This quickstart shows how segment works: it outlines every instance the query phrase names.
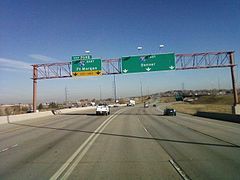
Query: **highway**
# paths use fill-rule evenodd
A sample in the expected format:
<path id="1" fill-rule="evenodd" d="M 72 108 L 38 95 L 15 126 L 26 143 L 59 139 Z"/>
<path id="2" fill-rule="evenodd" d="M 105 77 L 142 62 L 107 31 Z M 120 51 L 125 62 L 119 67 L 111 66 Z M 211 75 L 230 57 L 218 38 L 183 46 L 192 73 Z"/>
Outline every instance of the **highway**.
<path id="1" fill-rule="evenodd" d="M 112 108 L 110 116 L 96 116 L 94 110 L 78 111 L 70 113 L 24 121 L 2 125 L 0 127 L 0 179 L 205 179 L 240 179 L 240 124 L 226 122 L 213 120 L 177 113 L 177 117 L 163 116 L 159 107 L 154 107 L 144 108 L 140 106 L 134 107 Z"/>

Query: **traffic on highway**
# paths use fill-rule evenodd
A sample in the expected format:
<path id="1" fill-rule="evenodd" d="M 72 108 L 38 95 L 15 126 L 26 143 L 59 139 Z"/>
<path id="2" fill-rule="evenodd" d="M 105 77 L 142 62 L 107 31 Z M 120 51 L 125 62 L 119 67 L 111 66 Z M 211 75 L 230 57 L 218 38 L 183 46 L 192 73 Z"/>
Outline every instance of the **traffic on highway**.
<path id="1" fill-rule="evenodd" d="M 0 180 L 106 180 L 173 180 L 177 179 L 188 180 L 240 180 L 240 55 L 239 51 L 240 33 L 240 0 L 183 1 L 173 0 L 131 0 L 69 0 L 1 0 L 0 5 L 0 141 Z"/>
<path id="2" fill-rule="evenodd" d="M 150 179 L 197 179 L 238 179 L 240 176 L 238 169 L 240 160 L 240 141 L 239 137 L 240 125 L 221 121 L 215 121 L 210 119 L 191 116 L 179 113 L 175 116 L 164 116 L 166 104 L 158 104 L 154 108 L 149 102 L 149 107 L 146 109 L 146 103 L 133 106 L 117 107 L 111 107 L 111 114 L 108 116 L 97 116 L 99 106 L 93 107 L 87 110 L 81 109 L 66 113 L 61 113 L 50 116 L 22 121 L 12 122 L 0 126 L 1 131 L 0 136 L 1 147 L 0 152 L 0 179 L 103 179 Z"/>

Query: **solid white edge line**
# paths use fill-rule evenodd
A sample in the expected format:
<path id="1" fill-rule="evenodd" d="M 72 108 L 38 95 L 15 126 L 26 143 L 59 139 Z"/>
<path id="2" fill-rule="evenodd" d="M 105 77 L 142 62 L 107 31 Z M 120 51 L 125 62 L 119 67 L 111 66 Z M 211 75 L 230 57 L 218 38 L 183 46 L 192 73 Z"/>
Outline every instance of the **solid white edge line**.
<path id="1" fill-rule="evenodd" d="M 54 180 L 60 177 L 60 176 L 64 171 L 70 164 L 78 155 L 85 147 L 88 143 L 96 134 L 107 122 L 119 112 L 121 112 L 119 111 L 123 109 L 120 109 L 108 118 L 93 132 L 84 142 L 73 154 L 60 168 L 50 179 L 50 180 Z"/>
<path id="2" fill-rule="evenodd" d="M 177 165 L 173 159 L 170 159 L 169 161 L 176 170 L 184 180 L 190 180 L 180 167 Z"/>

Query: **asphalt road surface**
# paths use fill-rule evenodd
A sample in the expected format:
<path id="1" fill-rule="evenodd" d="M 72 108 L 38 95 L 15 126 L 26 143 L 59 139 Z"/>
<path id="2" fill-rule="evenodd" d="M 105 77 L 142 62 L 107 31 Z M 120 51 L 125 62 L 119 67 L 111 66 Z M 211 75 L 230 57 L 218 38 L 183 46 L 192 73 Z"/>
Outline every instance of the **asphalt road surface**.
<path id="1" fill-rule="evenodd" d="M 138 107 L 112 108 L 111 116 L 96 116 L 94 110 L 81 111 L 67 114 L 46 117 L 33 120 L 24 121 L 0 126 L 0 179 L 117 179 L 232 179 L 240 179 L 240 124 L 219 121 L 179 114 L 175 117 L 162 116 L 160 109 L 153 107 L 145 108 Z"/>

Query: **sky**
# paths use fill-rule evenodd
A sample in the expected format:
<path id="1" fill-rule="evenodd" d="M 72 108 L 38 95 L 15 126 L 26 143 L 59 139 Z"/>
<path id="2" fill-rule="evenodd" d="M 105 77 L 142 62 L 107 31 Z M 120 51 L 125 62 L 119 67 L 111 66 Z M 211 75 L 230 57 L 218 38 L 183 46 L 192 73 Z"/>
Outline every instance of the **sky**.
<path id="1" fill-rule="evenodd" d="M 86 50 L 90 50 L 92 56 L 103 59 L 114 58 L 138 54 L 137 46 L 142 46 L 141 54 L 170 53 L 186 53 L 235 50 L 237 83 L 239 88 L 240 36 L 240 0 L 180 0 L 75 0 L 0 0 L 0 104 L 9 103 L 32 103 L 32 69 L 31 64 L 38 64 L 56 62 L 69 62 L 72 55 L 83 55 Z M 212 69 L 145 73 L 123 75 L 116 75 L 117 89 L 117 97 L 140 96 L 140 82 L 142 82 L 143 94 L 154 93 L 181 88 L 184 82 L 184 89 L 205 89 L 218 88 L 220 83 L 220 88 L 231 88 L 231 77 L 229 68 Z M 97 77 L 86 77 L 59 79 L 38 80 L 38 103 L 54 101 L 61 102 L 65 100 L 65 88 L 67 87 L 69 101 L 85 98 L 100 98 L 100 88 L 102 98 L 113 97 L 113 75 Z M 159 49 L 160 44 L 164 44 L 164 48 Z"/>

